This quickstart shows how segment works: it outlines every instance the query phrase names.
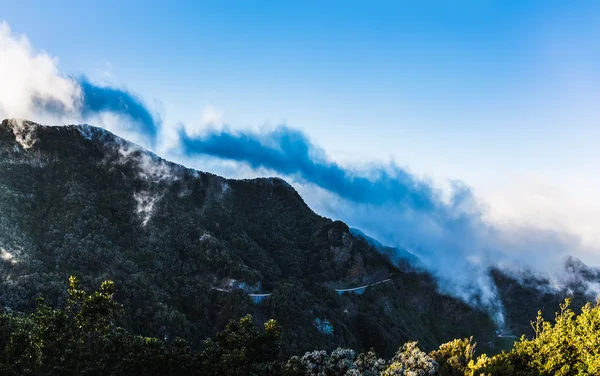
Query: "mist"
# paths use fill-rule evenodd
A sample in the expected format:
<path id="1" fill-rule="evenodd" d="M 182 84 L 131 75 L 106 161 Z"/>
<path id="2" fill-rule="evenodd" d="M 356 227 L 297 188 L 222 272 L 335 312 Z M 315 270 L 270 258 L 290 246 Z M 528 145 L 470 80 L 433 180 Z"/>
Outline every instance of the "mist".
<path id="1" fill-rule="evenodd" d="M 310 206 L 320 214 L 344 221 L 388 245 L 404 249 L 418 256 L 439 281 L 440 290 L 457 297 L 472 305 L 486 308 L 500 327 L 504 324 L 503 311 L 496 287 L 489 273 L 491 267 L 503 269 L 517 278 L 527 272 L 551 280 L 554 286 L 563 288 L 566 278 L 564 268 L 566 258 L 584 250 L 580 239 L 572 234 L 527 227 L 505 227 L 485 220 L 485 206 L 478 202 L 470 188 L 462 182 L 450 181 L 448 191 L 422 179 L 393 163 L 387 164 L 372 163 L 358 167 L 341 165 L 328 158 L 324 150 L 314 145 L 303 132 L 284 126 L 260 132 L 209 129 L 202 136 L 191 136 L 182 129 L 180 135 L 182 152 L 190 158 L 203 155 L 228 160 L 247 165 L 255 171 L 264 170 L 291 180 Z M 592 294 L 598 292 L 590 286 Z"/>

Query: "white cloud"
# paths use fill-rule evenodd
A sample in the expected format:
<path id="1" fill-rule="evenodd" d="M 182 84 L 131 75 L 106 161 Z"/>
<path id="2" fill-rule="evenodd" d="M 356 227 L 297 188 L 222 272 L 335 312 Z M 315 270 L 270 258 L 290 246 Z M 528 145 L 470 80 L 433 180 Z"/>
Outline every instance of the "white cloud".
<path id="1" fill-rule="evenodd" d="M 134 198 L 137 204 L 137 214 L 141 216 L 143 226 L 146 226 L 153 214 L 155 205 L 162 197 L 161 195 L 153 194 L 146 191 L 142 191 L 138 193 L 134 193 Z"/>
<path id="2" fill-rule="evenodd" d="M 208 105 L 203 108 L 202 114 L 202 123 L 205 125 L 209 125 L 215 127 L 219 127 L 223 125 L 223 120 L 224 112 L 217 108 L 212 105 Z"/>
<path id="3" fill-rule="evenodd" d="M 575 173 L 568 176 L 561 176 L 562 180 L 556 181 L 557 177 L 553 177 L 538 175 L 518 175 L 508 179 L 506 184 L 497 187 L 482 194 L 482 199 L 487 205 L 486 220 L 503 229 L 532 228 L 560 233 L 566 233 L 578 238 L 580 247 L 572 247 L 571 254 L 580 258 L 587 263 L 600 266 L 600 234 L 598 230 L 600 223 L 598 217 L 600 213 L 600 202 L 597 198 L 597 194 L 600 190 L 600 180 L 587 174 Z"/>
<path id="4" fill-rule="evenodd" d="M 211 104 L 207 104 L 200 109 L 192 119 L 185 119 L 185 121 L 175 122 L 165 122 L 162 127 L 160 137 L 161 143 L 157 147 L 157 151 L 164 155 L 168 155 L 171 159 L 182 160 L 188 160 L 177 153 L 180 148 L 179 132 L 182 128 L 188 135 L 195 136 L 200 135 L 208 129 L 221 129 L 224 125 L 224 111 Z"/>
<path id="5" fill-rule="evenodd" d="M 77 117 L 72 118 L 71 122 L 78 123 L 85 122 L 95 126 L 99 126 L 129 141 L 146 147 L 150 144 L 148 136 L 128 126 L 130 124 L 122 115 L 109 112 L 101 112 L 88 117 L 84 119 Z M 60 124 L 64 125 L 65 123 Z"/>
<path id="6" fill-rule="evenodd" d="M 224 126 L 224 112 L 218 108 L 210 104 L 208 104 L 201 108 L 199 117 L 191 121 L 182 123 L 181 125 L 190 136 L 197 136 L 202 134 L 207 128 L 213 129 L 217 128 L 218 130 Z"/>
<path id="7" fill-rule="evenodd" d="M 44 124 L 59 125 L 87 122 L 104 128 L 141 145 L 148 146 L 152 144 L 149 135 L 144 135 L 135 130 L 134 120 L 122 111 L 112 111 L 108 108 L 99 108 L 87 112 L 86 117 L 82 114 L 84 106 L 84 97 L 80 83 L 76 80 L 61 73 L 58 66 L 58 58 L 52 56 L 46 52 L 35 49 L 25 35 L 18 35 L 12 32 L 8 24 L 0 20 L 0 119 L 11 118 L 25 119 Z M 105 60 L 105 65 L 108 71 L 112 68 L 111 63 Z M 124 92 L 125 97 L 131 94 Z"/>
<path id="8" fill-rule="evenodd" d="M 36 51 L 25 36 L 13 35 L 8 24 L 0 21 L 0 118 L 14 117 L 19 118 L 31 118 L 36 111 L 35 100 L 44 105 L 60 106 L 67 112 L 74 112 L 81 94 L 79 87 L 75 81 L 60 75 L 57 67 L 58 59 L 42 51 Z"/>

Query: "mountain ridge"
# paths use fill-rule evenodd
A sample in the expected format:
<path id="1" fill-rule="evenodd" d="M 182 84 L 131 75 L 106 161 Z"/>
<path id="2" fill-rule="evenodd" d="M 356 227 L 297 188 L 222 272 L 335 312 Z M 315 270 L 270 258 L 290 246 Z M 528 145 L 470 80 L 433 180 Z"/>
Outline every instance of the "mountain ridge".
<path id="1" fill-rule="evenodd" d="M 260 322 L 273 317 L 282 324 L 285 353 L 296 354 L 312 349 L 348 346 L 360 349 L 376 348 L 381 354 L 392 354 L 398 342 L 417 339 L 427 348 L 434 348 L 445 340 L 473 335 L 482 344 L 496 350 L 503 345 L 496 335 L 494 323 L 486 313 L 459 300 L 439 293 L 434 277 L 412 264 L 392 262 L 393 248 L 379 247 L 341 222 L 325 218 L 312 211 L 292 186 L 280 178 L 228 179 L 175 164 L 105 130 L 87 125 L 48 127 L 24 120 L 4 120 L 0 126 L 0 273 L 0 305 L 6 310 L 31 311 L 34 296 L 45 295 L 56 305 L 64 303 L 64 289 L 68 274 L 78 275 L 85 286 L 93 286 L 105 279 L 114 279 L 118 287 L 116 298 L 127 306 L 122 325 L 137 333 L 168 338 L 181 335 L 197 343 L 230 321 L 251 312 Z M 257 285 L 273 294 L 256 305 L 242 288 L 224 292 L 211 288 L 231 279 L 250 285 Z M 360 295 L 335 293 L 335 289 L 359 286 L 385 279 L 393 273 L 393 281 L 369 287 Z M 495 278 L 516 291 L 519 285 L 499 271 Z M 528 290 L 522 294 L 532 299 L 538 297 Z"/>

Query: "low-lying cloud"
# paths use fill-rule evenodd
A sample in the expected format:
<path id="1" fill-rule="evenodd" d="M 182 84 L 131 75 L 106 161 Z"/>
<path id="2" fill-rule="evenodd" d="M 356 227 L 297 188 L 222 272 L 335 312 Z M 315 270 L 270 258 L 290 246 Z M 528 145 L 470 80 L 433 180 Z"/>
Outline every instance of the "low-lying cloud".
<path id="1" fill-rule="evenodd" d="M 237 132 L 213 129 L 200 136 L 191 136 L 181 129 L 180 134 L 182 152 L 189 157 L 205 155 L 246 164 L 256 170 L 268 170 L 292 180 L 310 205 L 322 214 L 341 219 L 388 244 L 406 249 L 420 257 L 425 264 L 440 280 L 440 289 L 470 303 L 485 307 L 493 313 L 498 324 L 503 325 L 502 307 L 489 272 L 490 267 L 531 272 L 560 281 L 561 266 L 568 255 L 575 253 L 582 248 L 579 239 L 573 235 L 532 228 L 502 228 L 483 219 L 485 210 L 477 201 L 468 186 L 459 182 L 452 182 L 449 194 L 394 164 L 372 164 L 365 168 L 344 167 L 328 158 L 324 150 L 312 144 L 307 136 L 300 131 L 281 126 L 273 130 L 260 132 L 253 131 Z"/>
<path id="2" fill-rule="evenodd" d="M 488 260 L 495 251 L 482 241 L 482 237 L 493 230 L 481 221 L 481 213 L 470 190 L 464 185 L 455 182 L 449 198 L 444 198 L 442 192 L 431 184 L 415 178 L 412 174 L 395 165 L 371 165 L 367 171 L 343 167 L 327 158 L 323 150 L 313 145 L 304 133 L 281 125 L 276 130 L 259 133 L 251 132 L 210 131 L 203 136 L 192 137 L 181 130 L 181 147 L 187 156 L 204 155 L 233 160 L 248 164 L 255 169 L 263 168 L 291 178 L 304 186 L 305 199 L 316 209 L 343 220 L 390 244 L 405 248 L 419 256 L 439 277 L 451 280 L 454 291 L 449 291 L 467 301 L 484 305 L 492 308 L 496 303 L 494 286 L 487 274 Z M 317 199 L 309 196 L 313 185 L 323 189 Z"/>

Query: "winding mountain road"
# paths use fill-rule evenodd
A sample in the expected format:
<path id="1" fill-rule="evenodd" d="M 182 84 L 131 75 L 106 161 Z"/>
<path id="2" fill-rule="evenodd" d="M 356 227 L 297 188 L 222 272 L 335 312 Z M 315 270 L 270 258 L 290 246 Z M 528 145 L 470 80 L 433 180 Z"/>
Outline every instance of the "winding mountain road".
<path id="1" fill-rule="evenodd" d="M 347 292 L 351 293 L 362 294 L 366 289 L 368 287 L 376 286 L 376 285 L 384 283 L 391 281 L 391 277 L 383 280 L 374 283 L 352 288 L 340 289 L 334 289 L 338 294 L 342 295 L 342 294 Z"/>
<path id="2" fill-rule="evenodd" d="M 338 289 L 333 289 L 340 295 L 347 293 L 352 293 L 360 295 L 366 290 L 366 288 L 389 282 L 393 279 L 388 278 L 373 283 L 360 286 L 352 288 Z M 268 297 L 272 295 L 271 293 L 247 293 L 248 296 L 257 304 L 261 302 Z M 217 287 L 211 286 L 211 289 L 219 291 L 228 293 L 232 291 L 232 289 L 221 288 Z"/>

